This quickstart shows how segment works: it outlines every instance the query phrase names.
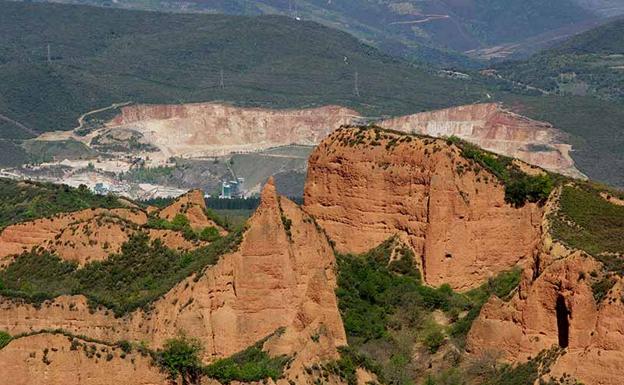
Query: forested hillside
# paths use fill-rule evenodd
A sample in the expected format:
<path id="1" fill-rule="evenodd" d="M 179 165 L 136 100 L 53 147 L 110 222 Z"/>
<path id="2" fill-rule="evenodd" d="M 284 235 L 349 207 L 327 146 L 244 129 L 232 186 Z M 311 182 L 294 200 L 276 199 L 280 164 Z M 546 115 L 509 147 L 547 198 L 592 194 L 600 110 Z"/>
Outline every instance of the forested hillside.
<path id="1" fill-rule="evenodd" d="M 252 18 L 220 15 L 170 14 L 77 6 L 1 2 L 0 20 L 0 113 L 22 125 L 0 119 L 0 137 L 20 138 L 38 132 L 72 128 L 82 113 L 118 102 L 166 103 L 223 100 L 239 104 L 280 108 L 309 106 L 334 103 L 353 107 L 368 114 L 390 114 L 441 107 L 454 103 L 472 102 L 484 97 L 486 92 L 466 82 L 447 79 L 384 55 L 347 34 L 314 23 L 274 16 Z"/>
<path id="2" fill-rule="evenodd" d="M 223 101 L 245 106 L 261 106 L 273 108 L 301 107 L 334 104 L 350 107 L 369 117 L 410 114 L 420 111 L 484 101 L 504 101 L 509 108 L 547 122 L 570 134 L 574 150 L 572 154 L 581 171 L 593 178 L 617 185 L 624 185 L 624 155 L 620 149 L 624 139 L 621 133 L 621 107 L 616 98 L 608 102 L 585 96 L 573 97 L 541 96 L 500 79 L 483 78 L 476 72 L 458 76 L 390 57 L 347 34 L 312 22 L 279 16 L 248 17 L 201 14 L 158 13 L 68 5 L 12 2 L 3 1 L 0 16 L 0 162 L 3 166 L 25 163 L 30 159 L 20 142 L 41 132 L 75 128 L 80 114 L 116 103 L 174 103 Z M 619 82 L 608 83 L 617 89 Z"/>
<path id="3" fill-rule="evenodd" d="M 524 61 L 503 63 L 495 67 L 500 75 L 508 79 L 542 89 L 546 92 L 567 95 L 585 95 L 596 96 L 606 100 L 624 101 L 624 20 L 618 20 L 574 37 L 555 48 L 544 51 Z"/>
<path id="4" fill-rule="evenodd" d="M 315 0 L 193 0 L 182 2 L 171 0 L 136 1 L 132 0 L 60 0 L 63 2 L 135 9 L 144 9 L 175 12 L 200 12 L 245 15 L 278 14 L 310 20 L 345 31 L 388 53 L 444 66 L 463 66 L 472 64 L 460 52 L 506 43 L 518 43 L 528 38 L 545 33 L 566 34 L 571 32 L 554 32 L 571 26 L 573 32 L 583 30 L 585 22 L 614 14 L 619 9 L 605 0 L 552 0 L 548 1 L 534 0 L 519 1 L 515 0 L 426 0 L 388 0 L 372 1 L 350 0 L 335 1 Z"/>

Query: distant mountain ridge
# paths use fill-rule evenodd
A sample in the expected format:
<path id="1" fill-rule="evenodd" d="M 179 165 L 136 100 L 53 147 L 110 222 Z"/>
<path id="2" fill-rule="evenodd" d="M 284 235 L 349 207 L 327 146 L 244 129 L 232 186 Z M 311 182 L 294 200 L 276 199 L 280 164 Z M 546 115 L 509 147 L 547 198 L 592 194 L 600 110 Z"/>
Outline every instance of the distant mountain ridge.
<path id="1" fill-rule="evenodd" d="M 620 19 L 570 38 L 555 48 L 543 51 L 524 61 L 503 63 L 494 67 L 501 77 L 542 89 L 547 92 L 568 95 L 589 95 L 620 102 L 624 101 L 624 19 Z"/>
<path id="2" fill-rule="evenodd" d="M 624 13 L 624 6 L 616 4 L 616 0 L 527 0 L 523 1 L 509 0 L 394 0 L 370 1 L 348 0 L 340 1 L 300 0 L 193 0 L 182 2 L 167 0 L 139 1 L 133 0 L 57 0 L 56 2 L 176 12 L 200 12 L 245 15 L 277 14 L 314 21 L 348 32 L 388 53 L 446 66 L 464 66 L 472 64 L 460 52 L 513 43 L 519 43 L 534 36 L 568 27 L 578 32 L 588 28 L 586 22 Z"/>

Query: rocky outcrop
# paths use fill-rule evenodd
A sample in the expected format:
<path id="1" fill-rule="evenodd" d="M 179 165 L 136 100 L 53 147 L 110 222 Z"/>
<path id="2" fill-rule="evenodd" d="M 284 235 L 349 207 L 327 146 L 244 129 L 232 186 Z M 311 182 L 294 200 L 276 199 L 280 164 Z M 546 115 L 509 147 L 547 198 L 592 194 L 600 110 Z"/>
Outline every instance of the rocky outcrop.
<path id="1" fill-rule="evenodd" d="M 136 385 L 165 385 L 170 383 L 167 379 L 165 374 L 161 373 L 157 367 L 152 366 L 149 357 L 145 357 L 137 353 L 124 353 L 120 349 L 105 345 L 74 339 L 58 334 L 50 334 L 44 333 L 13 340 L 9 345 L 0 350 L 0 362 L 2 366 L 2 376 L 1 383 L 15 385 L 34 385 L 38 384 L 53 385 L 115 385 L 119 384 Z"/>
<path id="2" fill-rule="evenodd" d="M 40 247 L 55 253 L 64 259 L 74 261 L 82 265 L 94 261 L 106 259 L 110 254 L 119 252 L 122 244 L 126 242 L 136 226 L 145 224 L 147 220 L 145 213 L 135 209 L 88 209 L 84 210 L 17 224 L 5 228 L 0 234 L 0 266 L 4 266 L 12 260 L 15 255 L 30 250 L 34 247 Z"/>
<path id="3" fill-rule="evenodd" d="M 426 282 L 433 285 L 449 283 L 453 288 L 463 290 L 477 286 L 490 276 L 507 269 L 531 256 L 539 243 L 542 208 L 532 203 L 517 209 L 505 203 L 504 188 L 493 175 L 473 162 L 463 158 L 460 149 L 441 140 L 422 138 L 376 129 L 344 128 L 335 132 L 319 145 L 310 158 L 304 198 L 306 211 L 314 216 L 340 252 L 366 252 L 397 233 L 415 252 Z"/>
<path id="4" fill-rule="evenodd" d="M 158 214 L 159 218 L 171 221 L 179 214 L 185 215 L 189 222 L 190 226 L 195 230 L 200 230 L 206 227 L 216 227 L 223 235 L 227 232 L 206 215 L 207 206 L 206 206 L 203 192 L 199 190 L 192 190 L 176 199 L 172 204 L 161 210 Z"/>
<path id="5" fill-rule="evenodd" d="M 148 342 L 152 348 L 158 348 L 166 339 L 175 337 L 181 330 L 203 342 L 206 361 L 230 355 L 245 348 L 281 328 L 285 327 L 286 331 L 278 338 L 271 341 L 269 349 L 277 354 L 296 354 L 302 359 L 309 356 L 326 359 L 336 357 L 336 346 L 347 344 L 334 293 L 336 285 L 334 256 L 326 237 L 316 226 L 312 218 L 292 202 L 277 196 L 274 185 L 270 180 L 263 191 L 261 204 L 251 219 L 238 249 L 221 257 L 218 263 L 201 274 L 183 280 L 164 296 L 155 302 L 150 311 L 140 310 L 118 319 L 105 309 L 89 310 L 86 298 L 79 296 L 64 296 L 37 306 L 5 299 L 0 304 L 0 330 L 5 330 L 14 335 L 25 332 L 60 328 L 77 335 L 83 335 L 105 341 L 117 341 L 123 339 Z M 311 340 L 311 335 L 322 335 L 320 345 Z"/>
<path id="6" fill-rule="evenodd" d="M 142 141 L 156 147 L 166 156 L 190 157 L 223 155 L 234 152 L 255 151 L 271 147 L 290 144 L 315 144 L 333 130 L 344 124 L 348 124 L 359 113 L 343 107 L 330 106 L 308 109 L 275 110 L 256 108 L 241 108 L 223 104 L 209 103 L 175 105 L 137 105 L 122 107 L 121 114 L 106 124 L 107 128 L 94 134 L 96 136 L 107 130 L 120 129 L 130 129 L 142 135 Z"/>
<path id="7" fill-rule="evenodd" d="M 104 260 L 111 254 L 119 253 L 123 244 L 137 231 L 147 231 L 151 239 L 159 239 L 168 247 L 175 250 L 190 250 L 205 244 L 204 242 L 186 240 L 181 232 L 164 229 L 145 229 L 148 219 L 147 212 L 137 208 L 103 209 L 87 209 L 75 212 L 59 214 L 53 217 L 15 224 L 6 228 L 0 232 L 0 268 L 6 266 L 16 255 L 34 248 L 42 248 L 53 253 L 66 260 L 76 262 L 81 266 L 90 262 Z M 171 220 L 178 214 L 183 214 L 188 218 L 192 228 L 197 231 L 210 226 L 218 228 L 222 235 L 228 233 L 207 217 L 205 212 L 206 208 L 202 192 L 192 191 L 177 200 L 156 214 L 162 219 Z"/>
<path id="8" fill-rule="evenodd" d="M 493 353 L 512 363 L 523 362 L 554 346 L 562 347 L 563 351 L 545 376 L 559 379 L 569 375 L 585 384 L 600 385 L 619 385 L 624 372 L 624 278 L 607 274 L 601 263 L 581 250 L 572 250 L 552 238 L 550 231 L 551 224 L 549 219 L 557 211 L 560 192 L 558 188 L 551 196 L 545 208 L 546 213 L 542 225 L 543 236 L 537 252 L 531 262 L 527 264 L 518 289 L 508 302 L 493 296 L 484 306 L 479 316 L 474 322 L 467 339 L 467 350 L 474 356 Z M 605 294 L 595 295 L 597 283 L 606 280 L 613 285 L 604 286 Z"/>
<path id="9" fill-rule="evenodd" d="M 579 251 L 555 261 L 540 272 L 534 267 L 526 270 L 517 294 L 508 303 L 494 297 L 485 305 L 468 335 L 468 350 L 475 356 L 490 351 L 501 352 L 504 359 L 513 362 L 521 362 L 536 355 L 542 350 L 557 346 L 565 349 L 565 353 L 553 365 L 550 375 L 558 379 L 565 373 L 586 384 L 605 385 L 619 385 L 624 372 L 624 308 L 623 297 L 624 281 L 619 277 L 606 296 L 597 304 L 593 296 L 592 285 L 602 266 L 591 257 Z"/>
<path id="10" fill-rule="evenodd" d="M 548 170 L 575 177 L 585 177 L 576 168 L 573 160 L 570 155 L 571 145 L 565 142 L 565 134 L 547 123 L 532 120 L 504 109 L 497 103 L 468 105 L 395 118 L 378 123 L 386 128 L 438 137 L 445 137 L 456 136 L 491 151 L 508 156 L 518 158 L 528 163 L 536 165 Z"/>

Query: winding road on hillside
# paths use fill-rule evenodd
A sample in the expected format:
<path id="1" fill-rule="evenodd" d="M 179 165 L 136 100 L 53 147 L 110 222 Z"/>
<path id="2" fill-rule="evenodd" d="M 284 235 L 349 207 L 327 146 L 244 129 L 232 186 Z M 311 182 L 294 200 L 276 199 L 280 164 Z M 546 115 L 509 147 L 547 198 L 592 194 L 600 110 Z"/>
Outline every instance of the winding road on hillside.
<path id="1" fill-rule="evenodd" d="M 87 112 L 81 115 L 78 119 L 78 123 L 79 123 L 78 127 L 74 128 L 74 131 L 80 130 L 83 128 L 86 117 L 94 114 L 102 112 L 108 110 L 118 108 L 129 105 L 133 103 L 132 101 L 128 101 L 128 102 L 117 103 L 113 103 L 112 105 Z"/>

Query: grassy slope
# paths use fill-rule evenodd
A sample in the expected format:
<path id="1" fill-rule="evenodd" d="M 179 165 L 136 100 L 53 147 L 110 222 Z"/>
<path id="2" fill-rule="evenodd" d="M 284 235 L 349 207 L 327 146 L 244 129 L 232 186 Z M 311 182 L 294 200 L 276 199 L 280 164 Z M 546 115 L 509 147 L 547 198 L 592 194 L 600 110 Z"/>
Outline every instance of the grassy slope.
<path id="1" fill-rule="evenodd" d="M 618 20 L 573 37 L 558 47 L 544 51 L 524 61 L 503 63 L 496 67 L 501 75 L 510 79 L 535 86 L 554 93 L 584 95 L 594 95 L 607 100 L 624 101 L 624 34 L 624 20 Z"/>
<path id="2" fill-rule="evenodd" d="M 572 186 L 563 186 L 560 202 L 560 209 L 553 217 L 553 233 L 555 237 L 572 247 L 584 250 L 599 258 L 613 270 L 618 270 L 624 274 L 624 266 L 618 257 L 613 259 L 605 254 L 611 253 L 624 255 L 624 207 L 610 203 L 600 195 L 601 191 L 612 196 L 621 198 L 623 193 L 611 191 L 588 183 L 582 183 Z M 610 262 L 616 262 L 617 266 L 610 264 Z"/>
<path id="3" fill-rule="evenodd" d="M 0 112 L 38 131 L 72 128 L 80 113 L 121 101 L 160 103 L 225 100 L 244 105 L 279 107 L 305 106 L 334 103 L 355 107 L 369 114 L 387 114 L 428 109 L 477 100 L 485 94 L 478 87 L 462 82 L 439 78 L 405 63 L 383 55 L 346 34 L 311 23 L 276 16 L 252 18 L 216 15 L 196 15 L 166 14 L 50 4 L 0 2 L 0 84 Z M 354 95 L 354 78 L 358 71 L 361 98 Z M 46 64 L 46 46 L 49 41 L 52 51 L 52 65 Z M 221 68 L 224 72 L 225 90 L 218 87 Z"/>

